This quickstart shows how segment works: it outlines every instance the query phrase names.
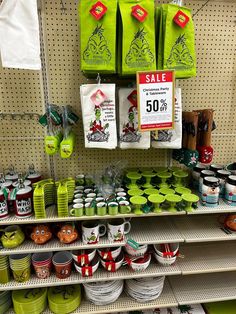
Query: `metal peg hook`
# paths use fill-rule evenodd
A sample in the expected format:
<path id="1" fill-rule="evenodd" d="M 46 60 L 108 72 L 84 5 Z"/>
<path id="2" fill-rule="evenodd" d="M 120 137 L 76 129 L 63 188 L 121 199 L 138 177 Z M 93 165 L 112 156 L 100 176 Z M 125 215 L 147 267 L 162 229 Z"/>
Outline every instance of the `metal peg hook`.
<path id="1" fill-rule="evenodd" d="M 61 10 L 64 15 L 66 12 L 66 8 L 64 4 L 64 1 L 62 0 L 60 0 L 61 6 L 60 10 Z"/>
<path id="2" fill-rule="evenodd" d="M 99 86 L 101 83 L 101 78 L 99 72 L 96 79 L 98 84 Z"/>

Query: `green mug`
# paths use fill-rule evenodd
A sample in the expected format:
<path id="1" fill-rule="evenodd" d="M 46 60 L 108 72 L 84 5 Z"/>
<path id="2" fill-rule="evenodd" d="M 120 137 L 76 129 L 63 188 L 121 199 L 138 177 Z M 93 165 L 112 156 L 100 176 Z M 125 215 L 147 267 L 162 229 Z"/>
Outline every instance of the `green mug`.
<path id="1" fill-rule="evenodd" d="M 97 215 L 102 216 L 106 215 L 107 213 L 107 204 L 104 202 L 100 202 L 96 204 L 97 208 Z"/>
<path id="2" fill-rule="evenodd" d="M 118 213 L 118 203 L 116 202 L 110 202 L 108 205 L 108 211 L 109 215 L 117 215 Z"/>
<path id="3" fill-rule="evenodd" d="M 91 203 L 86 203 L 85 206 L 85 215 L 88 216 L 94 216 L 95 214 L 95 208 L 91 206 Z"/>
<path id="4" fill-rule="evenodd" d="M 131 212 L 131 210 L 130 203 L 128 201 L 124 200 L 123 200 L 119 202 L 119 212 L 122 214 L 126 214 Z"/>
<path id="5" fill-rule="evenodd" d="M 83 204 L 79 203 L 78 204 L 74 204 L 72 209 L 70 211 L 70 215 L 73 216 L 78 217 L 83 216 L 84 212 L 83 214 L 83 208 L 84 208 Z"/>

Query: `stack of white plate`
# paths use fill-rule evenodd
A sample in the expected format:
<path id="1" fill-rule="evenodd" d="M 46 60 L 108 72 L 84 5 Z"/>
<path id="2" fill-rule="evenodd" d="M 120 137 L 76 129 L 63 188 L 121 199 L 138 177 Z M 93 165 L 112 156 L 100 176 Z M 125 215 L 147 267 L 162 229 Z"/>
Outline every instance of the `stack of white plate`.
<path id="1" fill-rule="evenodd" d="M 115 302 L 119 297 L 123 290 L 123 284 L 124 284 L 123 280 L 115 280 L 113 281 L 107 281 L 99 282 L 87 283 L 83 284 L 85 291 L 87 299 L 96 305 L 106 305 Z"/>
<path id="2" fill-rule="evenodd" d="M 134 299 L 138 302 L 142 303 L 144 302 L 148 302 L 157 299 L 160 295 L 163 289 L 164 281 L 165 277 L 163 276 L 161 277 L 142 278 L 126 280 L 125 285 L 125 292 Z"/>

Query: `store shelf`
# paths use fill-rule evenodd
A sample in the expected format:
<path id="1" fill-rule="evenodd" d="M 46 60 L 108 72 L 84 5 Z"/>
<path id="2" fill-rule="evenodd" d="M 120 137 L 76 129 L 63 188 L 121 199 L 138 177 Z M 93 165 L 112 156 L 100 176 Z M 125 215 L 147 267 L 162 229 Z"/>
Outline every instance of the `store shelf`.
<path id="1" fill-rule="evenodd" d="M 186 242 L 192 243 L 195 242 L 222 241 L 229 240 L 236 240 L 236 232 L 229 233 L 221 229 L 221 225 L 218 221 L 218 216 L 214 215 L 206 215 L 203 220 L 203 216 L 188 216 L 172 218 L 177 228 L 182 235 Z"/>
<path id="2" fill-rule="evenodd" d="M 180 233 L 171 221 L 167 217 L 163 217 L 163 219 L 159 220 L 154 220 L 150 218 L 145 218 L 142 220 L 142 224 L 140 224 L 140 220 L 136 218 L 131 221 L 131 231 L 128 236 L 130 238 L 136 241 L 137 243 L 142 244 L 169 243 L 167 242 L 184 242 L 184 240 Z M 43 252 L 52 251 L 59 251 L 72 250 L 94 248 L 125 246 L 125 241 L 117 243 L 118 242 L 109 242 L 106 236 L 105 237 L 101 237 L 99 243 L 91 245 L 84 245 L 81 240 L 80 240 L 68 245 L 60 243 L 59 240 L 54 239 L 43 245 L 36 245 L 33 241 L 29 240 L 24 241 L 22 245 L 14 249 L 4 249 L 4 248 L 0 250 L 0 255 L 20 254 L 25 253 Z"/>
<path id="3" fill-rule="evenodd" d="M 184 258 L 178 258 L 178 264 L 180 268 L 183 275 L 195 274 L 208 273 L 221 272 L 236 271 L 236 254 L 235 247 L 236 243 L 229 243 L 226 245 L 222 242 L 218 242 L 216 243 L 201 243 L 185 245 L 181 246 L 180 251 Z"/>
<path id="4" fill-rule="evenodd" d="M 29 288 L 57 286 L 75 284 L 87 282 L 95 282 L 111 280 L 126 279 L 139 278 L 146 277 L 178 275 L 181 274 L 180 267 L 176 264 L 172 266 L 166 267 L 158 265 L 154 260 L 145 271 L 141 272 L 133 272 L 130 268 L 126 267 L 120 268 L 117 272 L 113 273 L 109 272 L 102 268 L 102 264 L 100 267 L 95 273 L 92 277 L 83 277 L 77 272 L 73 271 L 70 277 L 66 279 L 58 279 L 53 273 L 49 278 L 45 279 L 38 279 L 35 275 L 31 275 L 31 277 L 29 281 L 23 283 L 19 283 L 13 280 L 9 283 L 0 285 L 0 291 L 11 290 L 16 290 Z"/>
<path id="5" fill-rule="evenodd" d="M 62 222 L 76 221 L 95 220 L 107 219 L 126 218 L 134 218 L 138 217 L 143 218 L 165 216 L 170 216 L 185 215 L 186 213 L 185 211 L 173 212 L 164 211 L 160 213 L 153 213 L 153 212 L 145 214 L 140 215 L 132 214 L 134 213 L 126 214 L 110 215 L 100 216 L 96 215 L 92 216 L 86 216 L 76 217 L 72 216 L 66 217 L 58 217 L 57 213 L 56 206 L 51 206 L 47 208 L 47 217 L 42 219 L 36 219 L 34 215 L 28 218 L 19 218 L 14 215 L 12 215 L 8 218 L 3 220 L 0 220 L 0 225 L 21 224 L 32 224 Z"/>
<path id="6" fill-rule="evenodd" d="M 169 280 L 173 290 L 176 299 L 180 305 L 189 304 L 193 304 L 219 301 L 230 300 L 236 299 L 236 273 L 232 272 L 228 273 L 210 274 L 195 275 L 183 276 L 170 277 Z"/>
<path id="7" fill-rule="evenodd" d="M 220 199 L 219 205 L 216 207 L 207 207 L 202 205 L 200 201 L 198 204 L 198 208 L 190 212 L 187 212 L 187 215 L 207 214 L 220 213 L 225 213 L 236 212 L 236 207 L 228 205 L 227 205 L 223 199 Z"/>

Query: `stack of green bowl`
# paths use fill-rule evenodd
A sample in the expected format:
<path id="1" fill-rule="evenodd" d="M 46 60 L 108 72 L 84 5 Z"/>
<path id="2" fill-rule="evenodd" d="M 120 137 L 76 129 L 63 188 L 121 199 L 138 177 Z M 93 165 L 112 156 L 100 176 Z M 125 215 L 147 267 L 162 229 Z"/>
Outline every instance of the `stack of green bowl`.
<path id="1" fill-rule="evenodd" d="M 46 218 L 46 207 L 50 205 L 54 204 L 55 194 L 55 188 L 54 181 L 51 179 L 46 179 L 48 180 L 43 180 L 33 184 L 34 191 L 33 196 L 33 200 L 35 216 L 37 219 Z"/>
<path id="2" fill-rule="evenodd" d="M 49 288 L 48 295 L 48 300 L 49 308 L 53 313 L 58 314 L 65 314 L 70 313 L 76 310 L 79 306 L 81 302 L 81 289 L 80 285 L 72 285 L 68 286 L 64 286 L 54 287 Z"/>
<path id="3" fill-rule="evenodd" d="M 47 304 L 47 288 L 35 288 L 37 289 L 33 289 L 17 290 L 12 292 L 12 299 L 15 313 L 18 314 L 23 314 L 27 313 L 34 314 L 39 314 L 43 312 L 46 308 Z"/>
<path id="4" fill-rule="evenodd" d="M 10 279 L 9 269 L 9 265 L 8 256 L 0 256 L 0 283 L 3 284 L 8 283 Z M 0 312 L 1 314 L 1 310 Z"/>
<path id="5" fill-rule="evenodd" d="M 15 281 L 20 282 L 25 282 L 29 280 L 30 279 L 31 267 L 31 255 L 29 254 L 16 254 L 14 255 L 10 255 L 10 259 L 9 257 L 10 263 L 10 267 L 12 271 Z"/>
<path id="6" fill-rule="evenodd" d="M 75 180 L 73 178 L 69 177 L 69 178 L 64 179 L 60 181 L 55 182 L 56 188 L 58 188 L 60 183 L 66 184 L 68 197 L 68 203 L 72 203 L 73 201 L 75 186 Z"/>
<path id="7" fill-rule="evenodd" d="M 2 291 L 4 292 L 0 292 L 0 313 L 6 313 L 8 311 L 12 304 L 11 293 L 10 291 Z"/>

